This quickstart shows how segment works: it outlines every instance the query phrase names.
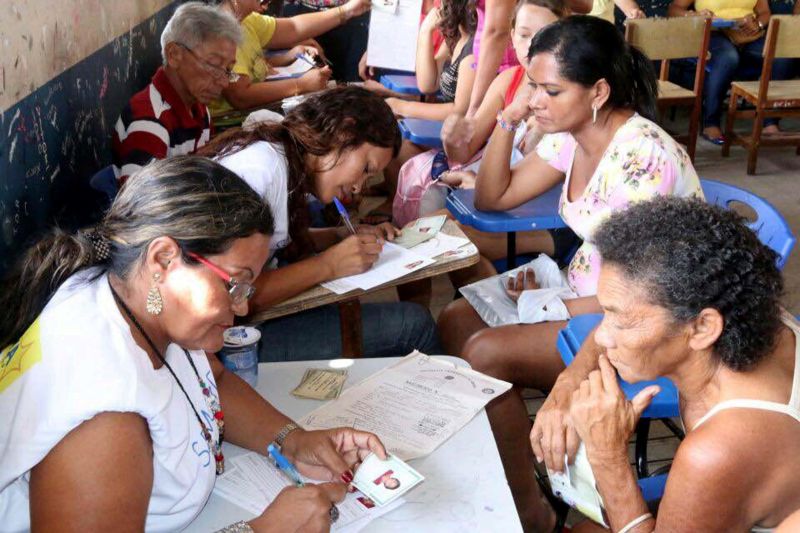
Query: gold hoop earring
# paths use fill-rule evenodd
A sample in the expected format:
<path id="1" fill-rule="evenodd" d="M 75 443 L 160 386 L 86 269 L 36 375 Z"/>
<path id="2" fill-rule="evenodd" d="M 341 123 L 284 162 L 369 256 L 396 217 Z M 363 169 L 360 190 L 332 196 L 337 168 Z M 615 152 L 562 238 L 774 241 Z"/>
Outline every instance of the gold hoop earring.
<path id="1" fill-rule="evenodd" d="M 163 308 L 163 300 L 157 284 L 161 277 L 159 273 L 155 273 L 153 276 L 153 282 L 148 292 L 146 303 L 146 311 L 150 314 L 156 316 L 162 312 Z"/>
<path id="2" fill-rule="evenodd" d="M 598 110 L 596 105 L 592 104 L 592 123 L 593 125 L 596 124 L 597 118 L 597 112 Z"/>

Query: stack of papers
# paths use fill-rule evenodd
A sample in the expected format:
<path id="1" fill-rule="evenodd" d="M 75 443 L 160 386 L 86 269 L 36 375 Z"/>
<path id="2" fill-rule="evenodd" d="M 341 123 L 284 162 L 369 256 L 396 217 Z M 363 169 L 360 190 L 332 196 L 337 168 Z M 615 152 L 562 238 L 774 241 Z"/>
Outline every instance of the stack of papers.
<path id="1" fill-rule="evenodd" d="M 266 458 L 253 452 L 226 460 L 226 472 L 217 477 L 213 492 L 258 517 L 283 489 L 294 484 L 283 473 Z M 404 503 L 402 498 L 394 500 L 390 504 L 378 507 L 370 507 L 358 499 L 364 497 L 358 493 L 349 493 L 343 502 L 336 504 L 340 515 L 336 523 L 332 525 L 331 530 L 352 533 L 362 530 L 369 522 Z"/>
<path id="2" fill-rule="evenodd" d="M 386 242 L 378 260 L 371 269 L 361 274 L 346 277 L 322 283 L 322 286 L 338 294 L 343 294 L 358 289 L 368 290 L 421 269 L 435 262 L 432 259 L 392 243 Z"/>

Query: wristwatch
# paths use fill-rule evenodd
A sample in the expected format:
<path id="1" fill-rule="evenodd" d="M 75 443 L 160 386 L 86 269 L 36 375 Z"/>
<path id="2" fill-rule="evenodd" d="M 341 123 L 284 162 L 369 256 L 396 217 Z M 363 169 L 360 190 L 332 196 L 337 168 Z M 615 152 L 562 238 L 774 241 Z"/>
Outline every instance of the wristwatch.
<path id="1" fill-rule="evenodd" d="M 286 438 L 291 432 L 301 428 L 292 421 L 281 428 L 274 440 L 277 445 L 282 448 Z"/>

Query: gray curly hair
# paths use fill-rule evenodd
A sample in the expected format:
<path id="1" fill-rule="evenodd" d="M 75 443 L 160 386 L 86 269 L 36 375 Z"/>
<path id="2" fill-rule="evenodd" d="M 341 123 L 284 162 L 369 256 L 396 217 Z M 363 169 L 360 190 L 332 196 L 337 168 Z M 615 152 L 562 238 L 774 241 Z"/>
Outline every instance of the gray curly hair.
<path id="1" fill-rule="evenodd" d="M 187 2 L 178 8 L 165 26 L 160 39 L 163 63 L 167 64 L 166 45 L 173 42 L 180 43 L 190 48 L 194 48 L 208 39 L 219 37 L 231 40 L 238 45 L 242 39 L 242 32 L 239 22 L 229 13 L 217 7 L 198 2 Z"/>

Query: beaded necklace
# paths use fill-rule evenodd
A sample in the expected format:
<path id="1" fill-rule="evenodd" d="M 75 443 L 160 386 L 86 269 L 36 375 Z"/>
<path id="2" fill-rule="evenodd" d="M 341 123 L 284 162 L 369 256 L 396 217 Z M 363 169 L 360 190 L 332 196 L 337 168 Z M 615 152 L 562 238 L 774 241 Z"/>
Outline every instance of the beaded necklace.
<path id="1" fill-rule="evenodd" d="M 109 286 L 115 301 L 122 308 L 126 315 L 132 322 L 161 362 L 168 370 L 185 396 L 201 427 L 203 436 L 214 457 L 217 475 L 224 473 L 224 456 L 222 450 L 222 446 L 224 431 L 224 414 L 218 401 L 211 396 L 209 387 L 201 377 L 187 350 L 183 349 L 184 353 L 196 376 L 208 407 L 212 414 L 218 429 L 219 439 L 215 443 L 210 431 L 201 418 L 183 385 L 171 367 L 155 345 L 155 344 L 135 317 L 129 308 L 122 300 L 112 286 L 109 279 Z"/>

